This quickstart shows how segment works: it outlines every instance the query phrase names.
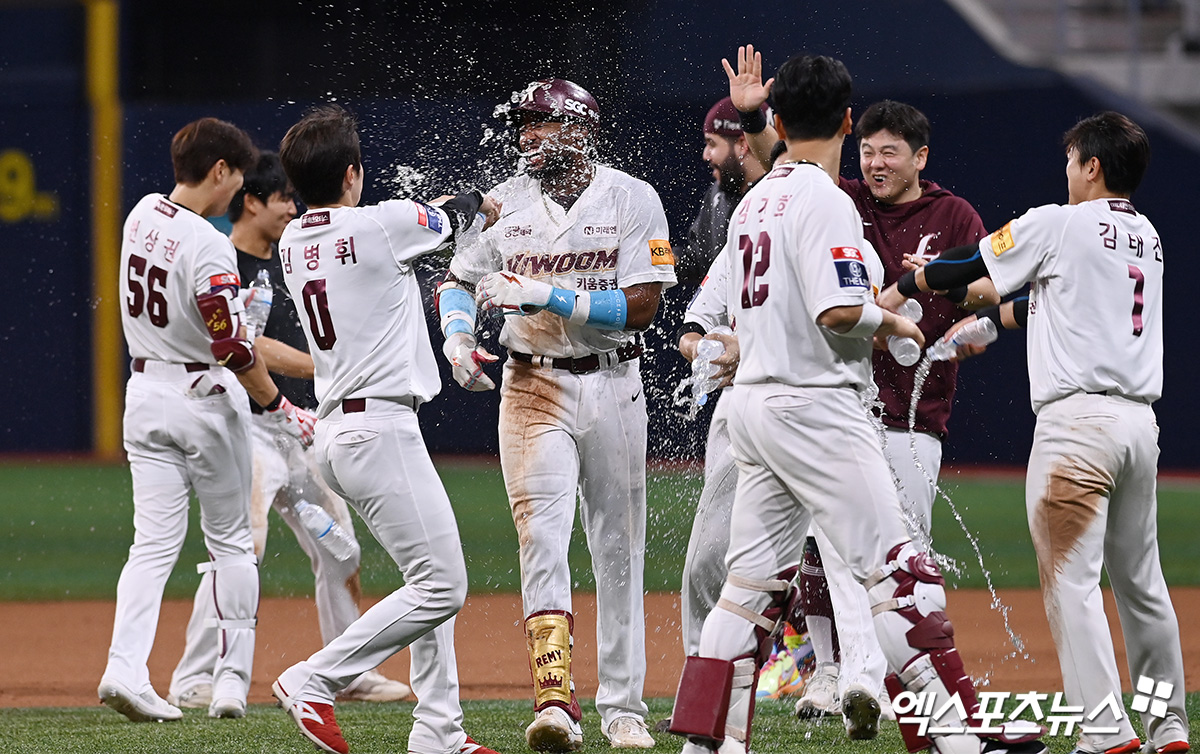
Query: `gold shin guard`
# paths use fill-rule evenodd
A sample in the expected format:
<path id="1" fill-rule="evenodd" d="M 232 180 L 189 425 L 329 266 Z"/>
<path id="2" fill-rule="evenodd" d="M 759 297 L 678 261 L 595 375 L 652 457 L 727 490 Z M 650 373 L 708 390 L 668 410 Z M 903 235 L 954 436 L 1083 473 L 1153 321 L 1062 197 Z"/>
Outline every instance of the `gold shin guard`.
<path id="1" fill-rule="evenodd" d="M 567 612 L 543 612 L 530 615 L 526 620 L 525 625 L 531 672 L 535 691 L 535 709 L 540 710 L 551 704 L 558 704 L 565 708 L 573 707 L 571 668 L 571 619 Z"/>

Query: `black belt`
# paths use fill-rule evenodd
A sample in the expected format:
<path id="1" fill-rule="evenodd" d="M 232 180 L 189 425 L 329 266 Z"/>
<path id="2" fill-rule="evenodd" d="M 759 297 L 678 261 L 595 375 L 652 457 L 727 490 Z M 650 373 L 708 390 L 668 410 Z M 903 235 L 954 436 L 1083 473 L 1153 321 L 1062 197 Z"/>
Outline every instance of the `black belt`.
<path id="1" fill-rule="evenodd" d="M 207 371 L 210 367 L 208 364 L 196 362 L 179 364 L 185 368 L 187 372 Z M 131 367 L 134 372 L 144 373 L 147 360 L 142 358 L 133 359 Z"/>
<path id="2" fill-rule="evenodd" d="M 599 370 L 603 364 L 601 354 L 592 354 L 579 358 L 552 358 L 511 351 L 510 356 L 514 359 L 522 362 L 544 366 L 548 365 L 554 368 L 568 371 L 574 374 L 585 374 Z M 639 343 L 631 343 L 620 347 L 615 352 L 617 359 L 615 363 L 625 362 L 640 357 L 643 353 L 643 346 Z"/>
<path id="3" fill-rule="evenodd" d="M 1148 399 L 1140 397 L 1130 396 L 1116 390 L 1104 390 L 1100 391 L 1084 391 L 1089 395 L 1101 395 L 1109 397 L 1117 397 L 1124 398 L 1131 401 L 1143 403 L 1151 403 Z"/>

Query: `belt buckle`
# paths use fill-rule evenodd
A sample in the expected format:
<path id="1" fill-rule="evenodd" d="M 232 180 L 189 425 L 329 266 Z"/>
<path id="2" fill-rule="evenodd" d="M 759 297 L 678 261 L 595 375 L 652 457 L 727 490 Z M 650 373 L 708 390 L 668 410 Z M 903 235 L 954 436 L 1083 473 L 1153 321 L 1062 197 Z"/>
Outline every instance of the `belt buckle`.
<path id="1" fill-rule="evenodd" d="M 580 375 L 589 373 L 595 370 L 598 366 L 594 368 L 585 368 L 581 365 L 584 359 L 570 359 L 570 365 L 568 370 L 571 374 Z M 592 357 L 584 357 L 588 359 Z"/>

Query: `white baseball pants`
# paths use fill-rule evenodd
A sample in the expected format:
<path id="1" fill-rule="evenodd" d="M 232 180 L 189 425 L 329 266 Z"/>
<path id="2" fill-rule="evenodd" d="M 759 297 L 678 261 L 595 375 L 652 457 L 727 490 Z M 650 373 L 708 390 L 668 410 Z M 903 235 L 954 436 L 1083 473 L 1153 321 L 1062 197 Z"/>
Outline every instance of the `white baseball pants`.
<path id="1" fill-rule="evenodd" d="M 164 586 L 177 560 L 188 526 L 189 490 L 194 490 L 200 504 L 202 530 L 213 570 L 212 594 L 222 614 L 219 630 L 223 651 L 214 658 L 214 698 L 246 699 L 252 671 L 255 615 L 258 601 L 258 576 L 249 523 L 250 461 L 249 412 L 247 395 L 233 374 L 220 367 L 201 372 L 187 372 L 183 364 L 146 361 L 143 372 L 134 372 L 127 383 L 124 419 L 124 444 L 130 464 L 133 485 L 134 541 L 118 583 L 113 636 L 104 676 L 121 681 L 137 694 L 151 688 L 147 662 L 156 633 Z M 207 397 L 191 398 L 185 393 L 202 376 L 223 390 Z"/>
<path id="2" fill-rule="evenodd" d="M 323 476 L 332 490 L 353 504 L 376 538 L 398 565 L 405 584 L 375 605 L 320 651 L 282 673 L 278 681 L 290 701 L 297 699 L 331 704 L 337 692 L 362 673 L 372 669 L 406 646 L 411 646 L 411 685 L 418 699 L 408 749 L 419 754 L 457 752 L 465 742 L 453 640 L 453 619 L 465 601 L 467 582 L 460 537 L 451 504 L 426 449 L 415 412 L 405 404 L 367 398 L 365 412 L 344 414 L 339 407 L 317 423 L 315 444 Z"/>
<path id="3" fill-rule="evenodd" d="M 940 473 L 943 447 L 940 438 L 933 434 L 924 432 L 913 433 L 915 444 L 915 460 L 910 433 L 906 430 L 889 427 L 885 429 L 885 457 L 896 475 L 901 506 L 912 538 L 918 542 L 930 541 L 932 510 L 935 499 L 935 489 L 930 480 L 936 481 Z M 928 474 L 928 479 L 917 465 L 917 460 Z M 914 529 L 914 525 L 919 526 L 923 536 Z"/>
<path id="4" fill-rule="evenodd" d="M 295 439 L 279 430 L 274 422 L 264 416 L 251 414 L 253 477 L 250 515 L 255 554 L 262 563 L 269 527 L 268 512 L 273 507 L 286 522 L 311 562 L 314 575 L 315 599 L 323 644 L 328 643 L 359 617 L 358 553 L 340 562 L 308 532 L 291 506 L 301 498 L 322 507 L 349 533 L 353 534 L 353 525 L 347 504 L 327 487 L 317 467 L 317 452 L 307 452 Z M 206 623 L 217 616 L 212 598 L 211 571 L 202 577 L 196 592 L 193 609 L 187 628 L 185 650 L 172 676 L 170 693 L 178 695 L 198 685 L 210 683 L 218 651 L 217 630 Z"/>
<path id="5" fill-rule="evenodd" d="M 1038 563 L 1048 621 L 1055 640 L 1067 701 L 1091 713 L 1111 692 L 1122 706 L 1121 687 L 1100 589 L 1101 567 L 1107 571 L 1123 628 L 1130 674 L 1135 684 L 1140 676 L 1173 684 L 1166 717 L 1142 716 L 1148 736 L 1154 746 L 1189 738 L 1184 701 L 1185 686 L 1178 623 L 1161 569 L 1157 540 L 1156 488 L 1158 428 L 1152 408 L 1147 404 L 1105 395 L 1076 394 L 1045 405 L 1038 414 L 1026 485 L 1027 514 Z M 1089 725 L 1117 727 L 1114 735 L 1081 735 L 1080 748 L 1099 752 L 1136 736 L 1126 713 L 1118 722 L 1108 709 Z"/>
<path id="6" fill-rule="evenodd" d="M 590 551 L 596 583 L 599 684 L 595 702 L 604 727 L 620 715 L 646 716 L 647 710 L 642 698 L 646 668 L 644 641 L 643 576 L 645 544 L 647 415 L 637 359 L 584 375 L 508 360 L 505 365 L 499 418 L 501 466 L 519 540 L 524 614 L 550 610 L 571 611 L 571 579 L 567 555 L 578 495 L 580 516 Z"/>

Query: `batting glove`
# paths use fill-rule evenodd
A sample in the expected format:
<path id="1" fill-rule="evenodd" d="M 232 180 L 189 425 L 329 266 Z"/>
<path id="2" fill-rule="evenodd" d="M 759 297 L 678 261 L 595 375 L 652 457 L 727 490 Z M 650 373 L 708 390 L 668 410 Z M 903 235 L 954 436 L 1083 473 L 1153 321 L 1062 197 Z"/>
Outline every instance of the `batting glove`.
<path id="1" fill-rule="evenodd" d="M 457 332 L 448 337 L 443 346 L 443 353 L 451 365 L 453 377 L 459 385 L 471 391 L 484 391 L 494 389 L 496 384 L 483 370 L 483 365 L 498 361 L 497 357 L 478 345 L 474 336 L 464 332 Z"/>
<path id="2" fill-rule="evenodd" d="M 281 395 L 279 404 L 275 409 L 264 411 L 264 415 L 273 420 L 280 429 L 297 439 L 306 448 L 313 444 L 315 424 L 317 420 L 312 412 L 296 406 L 289 401 L 286 397 Z"/>
<path id="3" fill-rule="evenodd" d="M 548 305 L 554 289 L 551 285 L 522 276 L 506 272 L 493 272 L 484 276 L 476 286 L 476 301 L 483 311 L 493 311 L 500 314 L 530 315 L 536 313 Z"/>

